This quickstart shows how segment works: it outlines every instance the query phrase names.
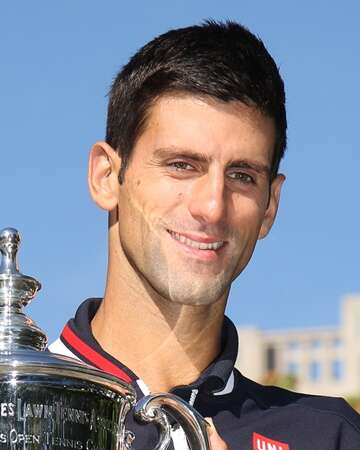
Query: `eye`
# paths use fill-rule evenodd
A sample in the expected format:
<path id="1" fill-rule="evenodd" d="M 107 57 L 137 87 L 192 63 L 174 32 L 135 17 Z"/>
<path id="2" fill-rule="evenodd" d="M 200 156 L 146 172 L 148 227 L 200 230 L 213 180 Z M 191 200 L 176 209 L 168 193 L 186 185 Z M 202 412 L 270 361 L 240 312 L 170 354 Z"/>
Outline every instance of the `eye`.
<path id="1" fill-rule="evenodd" d="M 171 168 L 172 168 L 177 171 L 187 171 L 194 170 L 193 166 L 190 164 L 184 161 L 174 161 L 170 163 L 167 165 Z"/>
<path id="2" fill-rule="evenodd" d="M 240 181 L 241 183 L 248 184 L 255 184 L 255 182 L 254 178 L 250 175 L 244 172 L 232 172 L 228 174 L 229 178 L 235 181 Z"/>

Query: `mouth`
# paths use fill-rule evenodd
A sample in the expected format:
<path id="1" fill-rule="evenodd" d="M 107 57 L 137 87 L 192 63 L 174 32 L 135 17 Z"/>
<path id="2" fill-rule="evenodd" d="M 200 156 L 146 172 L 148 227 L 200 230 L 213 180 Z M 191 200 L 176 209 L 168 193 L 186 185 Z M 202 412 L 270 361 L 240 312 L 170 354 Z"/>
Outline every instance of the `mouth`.
<path id="1" fill-rule="evenodd" d="M 182 247 L 192 254 L 205 259 L 212 259 L 215 257 L 217 257 L 220 252 L 226 245 L 226 241 L 218 240 L 208 237 L 199 237 L 191 236 L 183 234 L 167 229 L 167 231 L 173 240 L 177 241 Z"/>

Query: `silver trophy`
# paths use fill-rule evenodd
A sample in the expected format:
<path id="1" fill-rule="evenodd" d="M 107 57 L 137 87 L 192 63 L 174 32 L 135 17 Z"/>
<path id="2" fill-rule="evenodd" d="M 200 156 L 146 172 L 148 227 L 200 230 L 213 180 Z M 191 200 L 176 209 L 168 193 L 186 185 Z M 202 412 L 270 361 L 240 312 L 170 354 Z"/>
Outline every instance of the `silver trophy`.
<path id="1" fill-rule="evenodd" d="M 124 426 L 126 417 L 132 408 L 139 421 L 155 423 L 159 429 L 159 442 L 155 450 L 166 450 L 171 440 L 170 417 L 184 429 L 190 450 L 210 450 L 206 431 L 207 423 L 189 404 L 172 394 L 157 394 L 146 396 L 136 403 L 136 396 L 133 388 L 115 377 L 104 373 L 77 360 L 45 351 L 47 343 L 46 335 L 33 321 L 22 312 L 22 308 L 31 301 L 42 285 L 34 278 L 24 275 L 19 271 L 16 259 L 20 241 L 19 233 L 15 229 L 9 228 L 0 231 L 0 247 L 2 259 L 0 267 L 0 449 L 55 450 L 130 450 L 136 436 Z"/>

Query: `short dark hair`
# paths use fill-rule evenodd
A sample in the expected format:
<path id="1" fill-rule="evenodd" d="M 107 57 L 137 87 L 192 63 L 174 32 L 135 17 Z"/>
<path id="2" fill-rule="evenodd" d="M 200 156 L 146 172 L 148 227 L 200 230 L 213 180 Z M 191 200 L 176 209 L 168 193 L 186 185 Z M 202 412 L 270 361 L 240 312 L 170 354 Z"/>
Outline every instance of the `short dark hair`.
<path id="1" fill-rule="evenodd" d="M 175 92 L 201 96 L 209 96 L 224 102 L 239 101 L 259 109 L 264 114 L 274 119 L 276 130 L 276 138 L 271 170 L 272 179 L 276 175 L 286 147 L 286 134 L 287 122 L 286 117 L 284 84 L 277 67 L 261 40 L 240 24 L 230 21 L 224 22 L 206 21 L 201 25 L 168 31 L 153 40 L 140 49 L 120 71 L 113 82 L 109 95 L 106 141 L 122 156 L 122 165 L 119 177 L 121 183 L 130 158 L 132 149 L 146 124 L 147 114 L 154 102 L 162 95 Z"/>

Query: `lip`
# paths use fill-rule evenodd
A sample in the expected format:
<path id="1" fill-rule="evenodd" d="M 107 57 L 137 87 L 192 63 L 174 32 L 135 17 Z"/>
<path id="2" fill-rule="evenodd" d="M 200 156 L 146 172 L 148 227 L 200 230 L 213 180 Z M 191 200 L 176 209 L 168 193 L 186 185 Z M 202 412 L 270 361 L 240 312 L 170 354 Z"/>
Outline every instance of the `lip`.
<path id="1" fill-rule="evenodd" d="M 220 241 L 225 243 L 227 241 L 225 241 L 219 237 L 211 236 L 206 236 L 198 235 L 194 233 L 189 233 L 179 232 L 171 229 L 167 229 L 167 230 L 169 234 L 174 233 L 180 234 L 181 235 L 194 241 L 196 241 L 202 243 L 210 243 L 220 242 Z"/>
<path id="2" fill-rule="evenodd" d="M 166 229 L 167 233 L 171 239 L 178 248 L 183 251 L 189 256 L 193 257 L 199 260 L 206 262 L 212 262 L 218 260 L 222 254 L 226 246 L 227 242 L 215 237 L 211 236 L 200 236 L 193 233 L 181 233 L 173 231 L 174 230 Z M 197 242 L 201 244 L 214 244 L 218 242 L 223 242 L 222 246 L 217 249 L 200 249 L 190 246 L 185 243 L 180 241 L 173 236 L 173 233 L 178 234 L 184 237 L 192 240 Z"/>

